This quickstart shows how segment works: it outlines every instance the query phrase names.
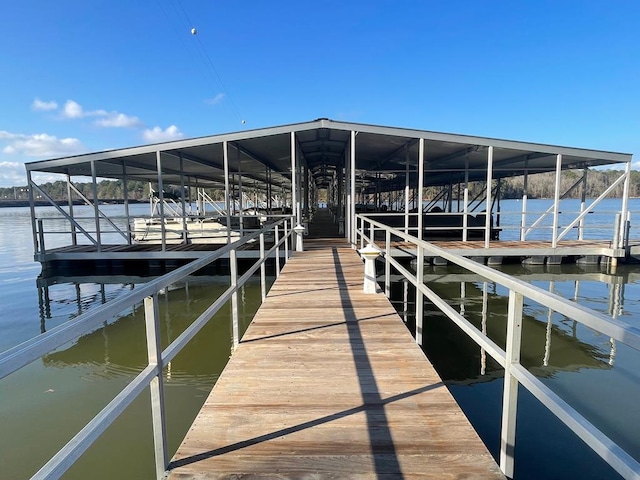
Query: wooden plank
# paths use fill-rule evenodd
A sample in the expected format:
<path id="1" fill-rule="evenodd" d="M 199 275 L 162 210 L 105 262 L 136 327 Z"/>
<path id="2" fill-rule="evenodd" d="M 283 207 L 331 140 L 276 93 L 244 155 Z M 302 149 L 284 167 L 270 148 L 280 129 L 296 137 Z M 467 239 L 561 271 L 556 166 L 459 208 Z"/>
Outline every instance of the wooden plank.
<path id="1" fill-rule="evenodd" d="M 170 465 L 169 478 L 358 478 L 503 478 L 495 462 L 385 296 L 363 294 L 363 265 L 357 254 L 341 240 L 332 239 L 328 246 L 318 241 L 307 242 L 309 249 L 289 259 L 208 398 Z"/>

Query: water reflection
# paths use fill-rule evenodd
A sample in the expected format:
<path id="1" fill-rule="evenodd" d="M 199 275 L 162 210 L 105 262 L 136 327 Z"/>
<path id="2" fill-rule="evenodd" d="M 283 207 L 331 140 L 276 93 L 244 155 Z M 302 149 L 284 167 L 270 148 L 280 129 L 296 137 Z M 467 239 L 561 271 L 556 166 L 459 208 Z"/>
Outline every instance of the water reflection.
<path id="1" fill-rule="evenodd" d="M 41 360 L 3 380 L 0 407 L 3 428 L 0 437 L 0 461 L 3 465 L 3 478 L 28 478 L 74 435 L 136 375 L 147 365 L 144 306 L 135 305 L 74 342 L 44 356 Z M 175 451 L 212 387 L 224 368 L 231 354 L 232 334 L 230 306 L 224 306 L 164 370 L 164 380 L 170 450 Z M 127 411 L 69 471 L 64 478 L 112 478 L 124 471 L 132 478 L 154 478 L 154 468 L 149 396 L 142 394 Z M 80 282 L 66 282 L 53 279 L 38 281 L 41 331 L 45 331 L 95 308 L 153 278 L 82 277 Z M 229 277 L 193 276 L 162 291 L 159 295 L 160 324 L 163 348 L 183 332 L 229 285 Z M 250 280 L 239 293 L 239 326 L 242 333 L 251 321 L 261 301 L 259 278 Z M 36 444 L 40 447 L 35 452 L 23 446 Z"/>
<path id="2" fill-rule="evenodd" d="M 635 350 L 531 300 L 525 298 L 521 361 L 525 367 L 634 457 L 640 457 L 640 439 L 636 435 L 640 425 L 640 408 L 632 399 L 640 397 L 640 353 Z M 493 454 L 497 455 L 499 448 L 503 369 L 499 365 L 430 302 L 425 300 L 423 326 L 424 335 L 422 347 Z M 618 478 L 615 473 L 524 389 L 520 388 L 516 450 L 516 479 L 549 478 Z M 632 325 L 640 322 L 640 271 L 632 266 L 619 266 L 615 272 L 596 266 L 559 265 L 547 266 L 503 265 L 495 268 L 541 288 Z M 425 284 L 504 350 L 506 341 L 508 290 L 479 276 L 456 267 L 424 266 Z M 415 328 L 415 289 L 399 276 L 391 285 L 392 301 L 412 332 Z M 575 466 L 566 470 L 566 464 Z"/>

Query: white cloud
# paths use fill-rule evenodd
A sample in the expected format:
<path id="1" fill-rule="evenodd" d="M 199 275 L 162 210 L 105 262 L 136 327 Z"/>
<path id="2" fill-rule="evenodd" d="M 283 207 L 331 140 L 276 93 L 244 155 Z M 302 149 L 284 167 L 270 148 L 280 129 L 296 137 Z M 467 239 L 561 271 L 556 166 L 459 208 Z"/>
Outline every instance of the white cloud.
<path id="1" fill-rule="evenodd" d="M 3 153 L 10 155 L 15 154 L 39 158 L 56 157 L 74 155 L 83 153 L 87 150 L 82 143 L 77 138 L 66 138 L 58 139 L 57 137 L 43 133 L 30 135 L 24 134 L 17 134 L 4 131 L 0 131 L 0 140 L 7 144 L 3 149 Z"/>
<path id="2" fill-rule="evenodd" d="M 48 102 L 40 100 L 39 98 L 35 98 L 32 104 L 32 108 L 33 110 L 42 111 L 47 111 L 54 110 L 58 108 L 58 106 L 57 102 L 53 101 L 48 101 Z"/>
<path id="3" fill-rule="evenodd" d="M 220 103 L 224 100 L 225 96 L 225 94 L 223 93 L 218 93 L 216 96 L 210 99 L 206 99 L 208 100 L 204 101 L 208 104 L 212 105 L 216 105 Z"/>
<path id="4" fill-rule="evenodd" d="M 5 187 L 26 185 L 27 182 L 24 164 L 16 162 L 0 161 L 0 186 Z"/>
<path id="5" fill-rule="evenodd" d="M 65 118 L 73 119 L 78 118 L 82 118 L 86 115 L 83 110 L 82 106 L 76 102 L 72 100 L 67 100 L 63 108 L 62 115 Z"/>
<path id="6" fill-rule="evenodd" d="M 143 135 L 144 140 L 150 143 L 156 143 L 169 141 L 181 139 L 184 136 L 175 125 L 171 125 L 164 130 L 157 126 L 150 129 L 144 130 Z"/>
<path id="7" fill-rule="evenodd" d="M 134 116 L 129 116 L 121 113 L 115 112 L 107 113 L 105 117 L 95 121 L 95 124 L 102 127 L 109 127 L 132 128 L 141 127 L 142 123 L 138 117 Z"/>
<path id="8" fill-rule="evenodd" d="M 100 127 L 111 128 L 136 128 L 144 126 L 137 116 L 131 116 L 115 111 L 109 112 L 103 109 L 89 111 L 85 111 L 81 105 L 73 100 L 67 100 L 62 110 L 62 117 L 68 119 L 79 119 L 83 118 L 98 117 L 94 124 Z"/>

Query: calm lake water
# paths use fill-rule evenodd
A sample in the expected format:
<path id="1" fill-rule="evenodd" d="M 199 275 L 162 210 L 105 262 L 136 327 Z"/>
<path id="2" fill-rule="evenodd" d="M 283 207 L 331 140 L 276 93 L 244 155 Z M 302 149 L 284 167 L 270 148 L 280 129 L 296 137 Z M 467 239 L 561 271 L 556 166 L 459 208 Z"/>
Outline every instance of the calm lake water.
<path id="1" fill-rule="evenodd" d="M 29 478 L 146 365 L 143 311 L 139 305 L 71 345 L 66 346 L 0 381 L 0 462 L 3 478 Z M 640 354 L 534 304 L 526 305 L 522 363 L 635 457 L 640 459 L 640 406 Z M 126 292 L 145 279 L 86 278 L 81 285 L 62 281 L 37 284 L 40 265 L 34 261 L 28 208 L 4 208 L 0 212 L 0 351 L 10 348 Z M 433 307 L 425 306 L 425 350 L 493 454 L 498 452 L 502 387 L 502 371 Z M 616 478 L 614 473 L 521 387 L 516 446 L 516 475 L 517 479 L 556 478 Z M 170 453 L 174 452 L 231 354 L 230 309 L 224 308 L 165 371 Z M 640 267 L 623 265 L 614 271 L 568 265 L 536 268 L 514 265 L 501 267 L 506 272 L 629 323 L 640 324 Z M 154 470 L 149 395 L 144 393 L 64 477 L 69 478 L 154 478 Z M 486 332 L 500 345 L 504 344 L 506 291 L 451 267 L 426 267 L 425 278 L 429 285 Z M 175 338 L 229 284 L 226 277 L 193 276 L 184 284 L 173 286 L 162 295 L 160 304 L 164 344 Z M 392 300 L 411 328 L 413 321 L 412 291 L 400 280 L 393 285 Z M 245 287 L 241 297 L 241 321 L 245 329 L 261 301 L 258 281 Z M 502 202 L 504 236 L 517 235 L 519 202 Z M 611 238 L 610 213 L 590 214 L 588 221 L 598 227 L 600 238 Z M 549 200 L 529 201 L 530 210 L 542 212 L 548 208 Z M 55 208 L 39 208 L 38 216 L 56 217 Z M 47 238 L 47 245 L 64 244 L 68 239 Z M 580 209 L 578 202 L 565 202 L 565 211 Z M 120 212 L 121 206 L 106 206 L 107 214 Z M 640 212 L 640 202 L 634 200 L 630 209 Z M 139 205 L 139 213 L 148 214 L 148 207 Z"/>

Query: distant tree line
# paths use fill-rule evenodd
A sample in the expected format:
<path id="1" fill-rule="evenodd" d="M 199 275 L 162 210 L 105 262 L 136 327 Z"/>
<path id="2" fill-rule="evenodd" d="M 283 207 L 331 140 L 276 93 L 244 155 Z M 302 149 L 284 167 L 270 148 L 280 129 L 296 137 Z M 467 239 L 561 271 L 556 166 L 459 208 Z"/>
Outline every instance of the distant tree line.
<path id="1" fill-rule="evenodd" d="M 554 198 L 555 192 L 555 171 L 529 175 L 527 181 L 527 198 Z M 594 198 L 600 195 L 625 172 L 610 170 L 589 170 L 585 190 L 587 198 Z M 524 176 L 518 176 L 500 179 L 500 194 L 502 199 L 517 198 L 522 198 L 524 193 Z M 562 195 L 566 192 L 577 182 L 582 178 L 582 171 L 562 171 L 560 186 L 560 194 Z M 640 197 L 640 171 L 631 171 L 629 196 L 634 197 Z M 469 187 L 469 197 L 473 198 L 486 190 L 486 182 L 470 182 Z M 434 198 L 442 190 L 438 187 L 426 187 L 424 198 Z M 624 182 L 620 182 L 609 196 L 619 198 L 623 196 Z M 566 198 L 580 198 L 582 194 L 582 185 L 578 185 Z M 498 182 L 494 180 L 494 188 Z"/>
<path id="2" fill-rule="evenodd" d="M 97 183 L 97 199 L 102 200 L 124 200 L 124 182 L 117 180 L 103 180 Z M 148 199 L 150 194 L 150 186 L 148 181 L 127 181 L 127 199 L 140 201 Z M 54 200 L 59 201 L 67 199 L 67 181 L 57 181 L 42 184 L 38 186 Z M 0 200 L 28 200 L 28 186 L 18 186 L 16 187 L 0 188 Z M 93 199 L 93 185 L 90 181 L 85 183 L 73 182 L 74 187 L 88 199 Z M 181 198 L 180 186 L 164 185 L 164 192 L 168 197 Z M 224 198 L 223 192 L 211 189 L 204 189 L 215 200 L 220 200 Z M 72 199 L 81 198 L 72 190 Z M 157 193 L 158 188 L 156 184 L 152 184 L 151 188 Z"/>
<path id="3" fill-rule="evenodd" d="M 528 176 L 527 194 L 529 198 L 553 198 L 555 190 L 555 172 L 547 172 Z M 623 172 L 611 170 L 590 170 L 587 177 L 586 190 L 586 197 L 591 198 L 597 197 L 617 179 L 621 176 Z M 97 195 L 99 200 L 119 200 L 124 198 L 123 182 L 116 180 L 103 180 L 97 183 Z M 504 178 L 500 182 L 501 198 L 522 198 L 524 191 L 524 180 L 523 176 Z M 127 197 L 132 200 L 145 200 L 149 198 L 150 190 L 149 182 L 144 181 L 127 181 Z M 39 186 L 55 201 L 67 200 L 67 185 L 65 181 L 47 182 Z M 28 188 L 24 186 L 0 188 L 0 200 L 28 200 Z M 563 171 L 561 177 L 561 195 L 581 178 L 582 171 Z M 630 182 L 630 197 L 640 197 L 640 171 L 632 171 Z M 79 183 L 74 182 L 74 186 L 88 199 L 93 199 L 93 186 L 91 182 Z M 486 182 L 474 182 L 470 184 L 470 198 L 485 189 Z M 165 193 L 175 198 L 180 198 L 180 186 L 165 185 L 164 189 Z M 224 193 L 220 190 L 206 189 L 207 193 L 215 200 L 224 200 Z M 432 198 L 441 190 L 434 187 L 426 187 L 425 192 L 425 198 Z M 622 197 L 624 185 L 622 181 L 612 193 L 611 197 Z M 573 191 L 569 198 L 578 198 L 582 195 L 580 186 Z M 157 184 L 150 187 L 157 191 Z M 80 198 L 73 192 L 73 199 Z"/>

